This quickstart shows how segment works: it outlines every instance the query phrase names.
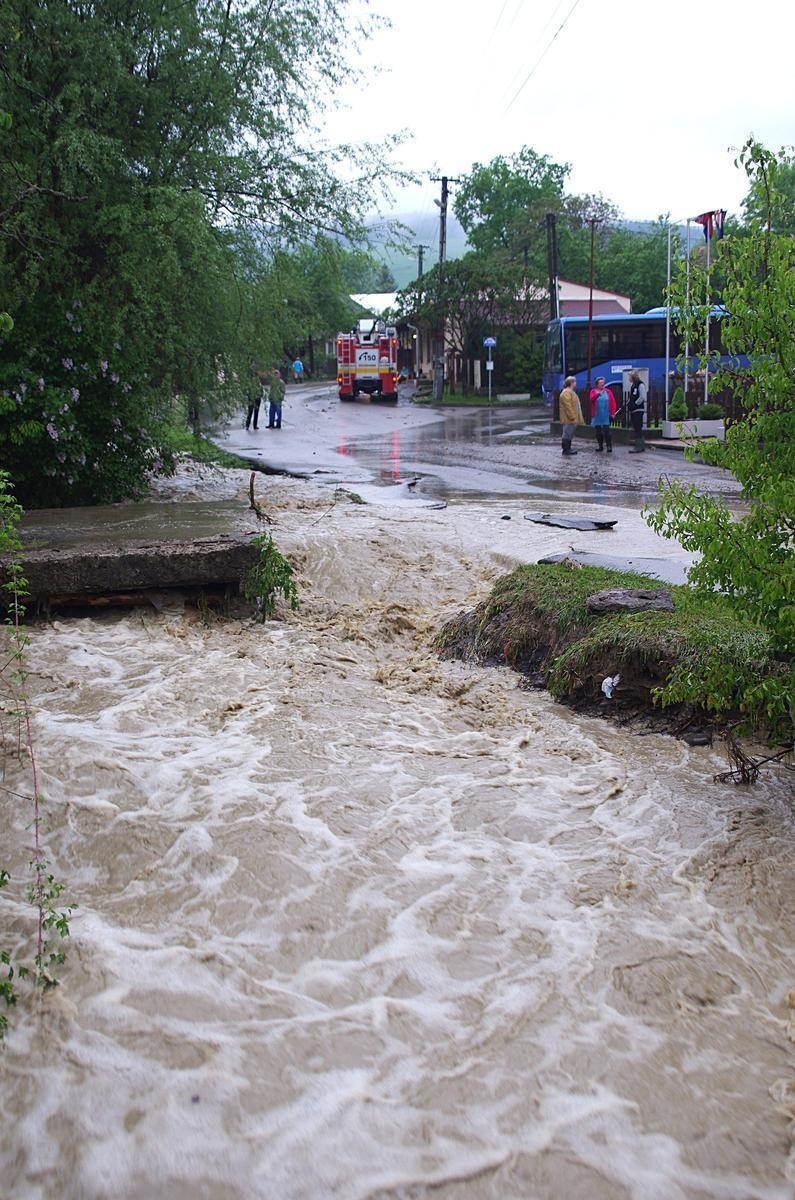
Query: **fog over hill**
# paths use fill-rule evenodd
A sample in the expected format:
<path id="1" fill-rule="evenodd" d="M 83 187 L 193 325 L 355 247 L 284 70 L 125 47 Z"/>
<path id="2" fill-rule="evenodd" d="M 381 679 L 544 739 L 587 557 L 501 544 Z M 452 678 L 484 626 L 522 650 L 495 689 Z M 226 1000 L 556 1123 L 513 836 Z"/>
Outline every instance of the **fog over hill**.
<path id="1" fill-rule="evenodd" d="M 402 289 L 417 278 L 419 255 L 418 246 L 423 245 L 423 264 L 426 271 L 438 261 L 439 247 L 439 220 L 438 207 L 422 212 L 407 212 L 391 214 L 388 218 L 373 219 L 370 225 L 373 235 L 373 251 L 376 257 L 389 267 L 398 289 Z M 465 232 L 451 210 L 447 213 L 447 259 L 461 258 L 468 248 Z M 386 221 L 391 224 L 398 222 L 411 232 L 405 235 L 410 248 L 403 252 L 390 244 L 395 239 L 385 233 L 384 228 Z M 648 232 L 656 222 L 650 221 L 627 220 L 618 222 L 621 227 L 640 234 Z M 680 245 L 684 245 L 686 238 L 686 226 L 677 226 L 675 232 L 679 234 Z M 697 235 L 700 231 L 691 229 L 691 244 L 697 244 Z"/>
<path id="2" fill-rule="evenodd" d="M 386 219 L 391 223 L 398 222 L 409 230 L 405 235 L 409 248 L 404 252 L 387 243 L 396 240 L 381 233 L 384 223 L 384 219 L 373 220 L 371 224 L 374 238 L 373 251 L 377 258 L 388 266 L 394 276 L 397 287 L 402 288 L 417 278 L 419 255 L 418 246 L 423 245 L 423 264 L 426 271 L 438 261 L 439 249 L 439 217 L 438 210 L 435 206 L 432 210 L 423 212 L 405 212 L 392 214 Z M 447 219 L 447 259 L 461 258 L 467 249 L 465 233 L 452 211 L 448 210 Z"/>

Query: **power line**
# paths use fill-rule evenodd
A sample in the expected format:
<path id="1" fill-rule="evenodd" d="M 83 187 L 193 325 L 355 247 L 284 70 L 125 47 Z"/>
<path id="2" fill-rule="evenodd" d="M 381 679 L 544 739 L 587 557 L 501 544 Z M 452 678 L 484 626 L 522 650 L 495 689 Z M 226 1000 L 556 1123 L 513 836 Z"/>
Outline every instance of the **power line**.
<path id="1" fill-rule="evenodd" d="M 505 109 L 503 115 L 507 113 L 513 105 L 532 77 L 536 70 L 563 29 L 581 0 L 575 0 L 563 21 L 544 49 L 539 57 Z"/>
<path id="2" fill-rule="evenodd" d="M 551 11 L 537 33 L 532 35 L 533 40 L 540 41 L 564 5 L 568 0 L 556 0 Z M 522 74 L 525 66 L 519 65 L 503 89 L 503 97 L 511 94 Z M 515 11 L 513 18 L 506 32 L 506 37 L 512 28 L 521 9 L 521 0 L 520 5 Z"/>
<path id="3" fill-rule="evenodd" d="M 489 47 L 499 26 L 506 8 L 508 4 L 509 0 L 503 0 L 502 6 L 495 22 L 493 26 L 488 40 L 487 47 Z"/>

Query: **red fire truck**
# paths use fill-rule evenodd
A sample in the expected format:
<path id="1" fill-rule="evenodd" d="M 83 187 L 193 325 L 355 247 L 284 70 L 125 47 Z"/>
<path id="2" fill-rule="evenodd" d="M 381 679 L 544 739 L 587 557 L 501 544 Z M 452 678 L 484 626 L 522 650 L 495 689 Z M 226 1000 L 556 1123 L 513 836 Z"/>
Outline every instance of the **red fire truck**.
<path id="1" fill-rule="evenodd" d="M 353 400 L 359 391 L 393 402 L 397 402 L 397 351 L 398 347 L 397 330 L 380 319 L 366 318 L 359 321 L 357 327 L 349 333 L 339 333 L 337 337 L 337 357 L 339 398 L 343 401 Z"/>

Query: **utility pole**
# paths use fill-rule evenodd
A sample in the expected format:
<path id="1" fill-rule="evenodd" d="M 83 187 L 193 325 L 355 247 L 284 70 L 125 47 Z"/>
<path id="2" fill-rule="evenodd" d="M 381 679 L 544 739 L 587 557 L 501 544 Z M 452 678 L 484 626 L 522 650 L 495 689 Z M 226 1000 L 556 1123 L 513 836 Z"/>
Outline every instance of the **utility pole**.
<path id="1" fill-rule="evenodd" d="M 423 274 L 423 251 L 430 248 L 426 245 L 418 244 L 416 247 L 418 254 L 418 268 L 417 279 L 419 283 L 422 280 Z"/>
<path id="2" fill-rule="evenodd" d="M 596 218 L 591 218 L 589 222 L 590 226 L 590 255 L 589 280 L 588 340 L 587 345 L 587 394 L 590 398 L 591 385 L 592 363 L 593 306 L 594 272 L 594 251 Z"/>
<path id="3" fill-rule="evenodd" d="M 441 199 L 438 203 L 440 210 L 438 286 L 438 311 L 437 326 L 434 337 L 433 366 L 433 400 L 439 404 L 443 400 L 445 333 L 446 314 L 441 309 L 444 280 L 444 264 L 446 260 L 446 238 L 447 208 L 450 182 L 461 182 L 456 179 L 450 179 L 446 176 L 430 178 L 441 183 Z"/>
<path id="4" fill-rule="evenodd" d="M 559 318 L 557 253 L 556 220 L 555 213 L 546 213 L 548 272 L 548 285 L 550 305 L 550 320 Z"/>

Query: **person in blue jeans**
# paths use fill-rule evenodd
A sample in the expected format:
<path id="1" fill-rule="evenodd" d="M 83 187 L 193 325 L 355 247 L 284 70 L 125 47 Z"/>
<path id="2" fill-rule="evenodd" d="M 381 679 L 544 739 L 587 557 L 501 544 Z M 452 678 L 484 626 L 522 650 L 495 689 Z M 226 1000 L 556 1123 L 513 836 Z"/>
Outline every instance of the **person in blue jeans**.
<path id="1" fill-rule="evenodd" d="M 607 388 L 604 377 L 597 377 L 594 388 L 590 391 L 591 415 L 591 424 L 594 428 L 597 442 L 597 452 L 602 452 L 606 443 L 607 453 L 612 452 L 612 444 L 611 421 L 617 410 L 617 404 L 611 389 Z"/>
<path id="2" fill-rule="evenodd" d="M 268 428 L 281 428 L 282 416 L 282 406 L 285 394 L 285 384 L 278 369 L 274 369 L 271 377 L 269 400 L 269 413 Z"/>

